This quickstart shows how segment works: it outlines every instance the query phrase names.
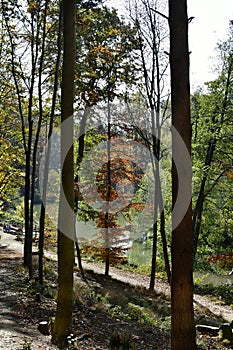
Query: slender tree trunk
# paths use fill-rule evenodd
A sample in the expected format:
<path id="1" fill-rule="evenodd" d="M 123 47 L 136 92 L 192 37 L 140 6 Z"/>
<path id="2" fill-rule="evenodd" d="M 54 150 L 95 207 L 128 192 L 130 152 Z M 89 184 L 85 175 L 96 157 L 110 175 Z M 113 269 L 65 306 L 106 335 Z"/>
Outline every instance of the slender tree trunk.
<path id="1" fill-rule="evenodd" d="M 48 0 L 45 1 L 44 12 L 43 22 L 42 33 L 43 31 L 42 38 L 42 44 L 40 60 L 39 65 L 38 90 L 39 102 L 39 116 L 37 124 L 37 128 L 33 147 L 32 156 L 32 163 L 31 186 L 31 191 L 30 200 L 31 204 L 30 209 L 30 223 L 29 234 L 33 242 L 33 235 L 34 213 L 34 208 L 35 186 L 35 182 L 37 167 L 37 153 L 40 135 L 41 133 L 41 128 L 43 117 L 43 107 L 42 84 L 42 79 L 45 48 L 46 30 L 47 16 Z M 36 52 L 38 51 L 38 41 L 35 46 L 37 47 Z M 37 31 L 39 34 L 39 27 L 37 27 Z M 35 61 L 36 62 L 37 58 Z"/>
<path id="2" fill-rule="evenodd" d="M 153 291 L 155 286 L 155 279 L 156 267 L 157 249 L 157 237 L 158 223 L 156 218 L 155 221 L 153 225 L 153 233 L 152 250 L 151 268 L 150 279 L 149 290 Z"/>
<path id="3" fill-rule="evenodd" d="M 75 45 L 75 6 L 76 2 L 73 0 L 63 0 L 63 18 L 64 22 L 63 27 L 64 53 L 63 58 L 62 81 L 61 116 L 61 154 L 62 174 L 62 184 L 59 211 L 58 246 L 58 276 L 59 274 L 58 289 L 57 308 L 53 333 L 52 340 L 61 347 L 65 345 L 68 334 L 70 334 L 72 326 L 73 282 L 74 246 L 74 172 L 73 147 L 66 149 L 67 145 L 73 138 L 73 116 L 74 84 Z"/>
<path id="4" fill-rule="evenodd" d="M 111 148 L 110 144 L 111 138 L 111 124 L 110 103 L 110 99 L 108 96 L 108 125 L 107 134 L 108 138 L 107 147 L 107 204 L 105 218 L 106 227 L 105 228 L 105 239 L 106 249 L 105 270 L 105 276 L 109 276 L 110 260 L 110 256 L 109 235 L 109 205 L 111 193 Z"/>
<path id="5" fill-rule="evenodd" d="M 192 208 L 190 203 L 186 213 L 177 226 L 176 222 L 179 209 L 174 211 L 178 193 L 183 196 L 191 196 L 192 191 L 191 186 L 191 169 L 186 169 L 189 165 L 184 163 L 184 156 L 177 142 L 177 138 L 174 132 L 172 143 L 173 162 L 172 171 L 172 196 L 173 204 L 172 223 L 173 227 L 172 236 L 172 272 L 171 295 L 172 318 L 171 321 L 171 346 L 172 350 L 196 350 L 193 302 L 192 248 Z M 174 128 L 177 130 L 187 148 L 189 155 L 191 155 L 191 132 L 190 109 L 189 65 L 188 34 L 187 0 L 169 0 L 170 47 L 171 82 L 172 122 Z M 180 185 L 175 162 L 178 159 L 183 161 L 178 164 L 182 167 L 183 178 L 182 181 L 182 189 Z"/>
<path id="6" fill-rule="evenodd" d="M 39 12 L 35 18 L 33 13 L 30 13 L 30 26 L 32 37 L 30 44 L 31 48 L 31 75 L 29 91 L 28 108 L 28 114 L 27 118 L 28 126 L 27 152 L 26 159 L 25 182 L 26 186 L 25 213 L 25 230 L 24 253 L 24 263 L 28 268 L 29 272 L 29 276 L 32 277 L 32 260 L 33 226 L 33 216 L 34 186 L 34 175 L 35 169 L 33 169 L 33 159 L 30 158 L 34 156 L 35 151 L 33 149 L 33 104 L 34 92 L 36 80 L 36 68 L 38 59 L 39 49 L 39 37 L 40 29 Z"/>
<path id="7" fill-rule="evenodd" d="M 48 0 L 46 0 L 44 10 L 43 27 L 42 42 L 42 46 L 39 67 L 39 78 L 38 85 L 39 107 L 39 118 L 37 123 L 37 127 L 35 139 L 33 147 L 32 158 L 32 164 L 31 187 L 31 194 L 30 199 L 31 203 L 30 212 L 30 235 L 33 242 L 33 235 L 34 213 L 34 208 L 35 186 L 35 182 L 37 167 L 37 155 L 39 140 L 41 132 L 41 128 L 43 117 L 43 107 L 42 84 L 42 79 L 44 59 L 45 49 L 46 30 L 47 16 Z"/>
<path id="8" fill-rule="evenodd" d="M 38 252 L 39 252 L 38 259 L 38 272 L 39 284 L 42 285 L 43 285 L 44 281 L 44 265 L 43 261 L 44 253 L 44 237 L 45 219 L 45 206 L 43 201 L 42 201 L 40 210 L 39 229 L 39 233 Z M 44 197 L 44 196 L 45 195 L 41 196 Z M 46 199 L 46 194 L 45 197 Z"/>
<path id="9" fill-rule="evenodd" d="M 169 285 L 171 282 L 171 274 L 169 258 L 168 253 L 167 245 L 167 241 L 165 229 L 165 216 L 164 211 L 163 209 L 160 215 L 160 231 L 162 242 L 163 252 L 165 267 L 167 278 Z"/>
<path id="10" fill-rule="evenodd" d="M 87 118 L 90 112 L 90 107 L 86 106 L 84 112 L 83 116 L 82 116 L 80 125 L 79 138 L 78 155 L 77 164 L 78 172 L 76 177 L 75 178 L 75 182 L 79 182 L 79 172 L 80 166 L 84 156 L 85 140 L 85 132 L 86 128 Z M 78 262 L 78 264 L 82 278 L 85 279 L 84 268 L 83 270 L 82 262 L 81 253 L 78 241 L 78 237 L 76 234 L 75 240 L 75 244 Z M 79 208 L 79 200 L 78 197 L 75 201 L 75 211 L 77 215 Z"/>
<path id="11" fill-rule="evenodd" d="M 106 252 L 105 265 L 105 276 L 109 276 L 110 262 L 110 249 L 108 248 L 106 248 Z M 108 231 L 108 228 L 106 228 L 106 231 Z M 108 236 L 108 233 L 107 234 Z"/>
<path id="12" fill-rule="evenodd" d="M 195 258 L 197 250 L 198 242 L 201 226 L 202 216 L 204 203 L 205 195 L 205 189 L 207 178 L 207 174 L 206 172 L 204 176 L 202 179 L 199 193 L 197 201 L 194 209 L 192 221 L 193 242 L 193 260 L 195 260 Z"/>
<path id="13" fill-rule="evenodd" d="M 157 130 L 159 124 L 155 123 L 155 111 L 153 102 L 153 98 L 148 96 L 150 104 L 151 110 L 152 137 L 152 146 L 153 154 L 154 158 L 152 159 L 153 169 L 153 173 L 155 186 L 154 201 L 154 213 L 153 234 L 152 249 L 151 270 L 150 279 L 149 290 L 154 290 L 155 282 L 156 265 L 157 255 L 157 249 L 158 227 L 158 212 L 159 204 L 156 198 L 158 194 L 159 178 L 159 168 L 158 155 L 159 151 L 158 146 L 158 140 L 156 136 L 156 128 Z M 151 78 L 154 79 L 154 73 Z M 154 59 L 153 61 L 153 65 L 155 65 Z M 152 84 L 153 88 L 154 90 L 154 84 Z"/>
<path id="14" fill-rule="evenodd" d="M 79 134 L 79 139 L 78 156 L 77 160 L 78 170 L 79 168 L 81 163 L 83 159 L 84 154 L 85 142 L 85 137 L 86 125 L 88 116 L 90 113 L 90 107 L 86 106 L 83 114 L 81 120 Z M 75 180 L 76 181 L 78 181 L 78 174 Z"/>
<path id="15" fill-rule="evenodd" d="M 29 150 L 27 150 L 26 154 L 25 175 L 25 183 L 24 204 L 24 217 L 25 225 L 24 223 L 25 229 L 24 251 L 24 266 L 28 267 L 29 273 L 29 277 L 32 277 L 32 237 L 30 234 L 30 187 L 31 179 L 30 174 L 31 170 L 30 161 L 31 154 Z"/>

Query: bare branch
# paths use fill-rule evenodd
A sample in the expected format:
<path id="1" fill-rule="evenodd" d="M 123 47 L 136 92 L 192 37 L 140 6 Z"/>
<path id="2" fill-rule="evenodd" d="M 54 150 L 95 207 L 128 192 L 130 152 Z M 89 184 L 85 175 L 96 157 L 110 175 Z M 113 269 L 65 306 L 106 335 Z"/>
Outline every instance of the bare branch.
<path id="1" fill-rule="evenodd" d="M 162 13 L 157 10 L 156 10 L 152 8 L 150 8 L 150 10 L 156 13 L 164 18 L 169 21 L 169 17 L 168 17 Z"/>

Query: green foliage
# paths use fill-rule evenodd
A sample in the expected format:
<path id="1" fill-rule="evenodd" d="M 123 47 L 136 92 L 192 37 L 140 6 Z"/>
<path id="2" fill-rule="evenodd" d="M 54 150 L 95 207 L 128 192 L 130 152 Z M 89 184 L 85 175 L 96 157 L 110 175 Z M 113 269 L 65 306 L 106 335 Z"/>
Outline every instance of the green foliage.
<path id="1" fill-rule="evenodd" d="M 133 61 L 133 50 L 137 48 L 137 43 L 135 37 L 135 31 L 130 24 L 126 24 L 123 20 L 118 17 L 116 10 L 103 6 L 88 10 L 78 12 L 77 19 L 77 49 L 79 53 L 76 65 L 76 84 L 78 92 L 85 104 L 91 106 L 104 99 L 108 99 L 113 100 L 116 95 L 122 95 L 118 87 L 124 83 L 127 84 L 135 82 L 136 67 Z"/>
<path id="2" fill-rule="evenodd" d="M 153 318 L 152 313 L 151 313 L 143 307 L 130 303 L 128 305 L 128 317 L 129 319 L 133 319 L 141 323 L 145 324 L 149 326 L 154 325 L 155 327 L 155 321 Z"/>
<path id="3" fill-rule="evenodd" d="M 210 255 L 215 252 L 219 253 L 233 250 L 232 242 L 233 222 L 233 203 L 231 194 L 232 182 L 232 155 L 233 151 L 232 146 L 232 108 L 233 86 L 232 82 L 233 72 L 233 56 L 232 39 L 224 44 L 220 45 L 220 50 L 222 61 L 220 62 L 221 70 L 217 79 L 206 84 L 207 88 L 205 92 L 200 90 L 193 95 L 192 100 L 193 154 L 193 204 L 197 203 L 197 199 L 203 189 L 203 211 L 201 217 L 201 230 L 199 238 L 199 242 L 197 258 L 202 256 L 203 252 Z"/>
<path id="4" fill-rule="evenodd" d="M 25 339 L 24 342 L 22 349 L 23 350 L 32 350 L 33 348 L 32 347 L 32 343 L 28 340 Z"/>
<path id="5" fill-rule="evenodd" d="M 23 182 L 24 173 L 23 168 L 24 163 L 22 151 L 21 136 L 20 122 L 17 117 L 16 118 L 12 112 L 14 105 L 10 105 L 10 100 L 4 98 L 4 106 L 3 103 L 3 96 L 1 99 L 0 126 L 0 196 L 0 213 L 6 209 L 10 206 L 10 202 L 19 194 L 19 189 Z M 9 95 L 12 93 L 9 91 Z M 14 128 L 11 126 L 14 125 Z"/>

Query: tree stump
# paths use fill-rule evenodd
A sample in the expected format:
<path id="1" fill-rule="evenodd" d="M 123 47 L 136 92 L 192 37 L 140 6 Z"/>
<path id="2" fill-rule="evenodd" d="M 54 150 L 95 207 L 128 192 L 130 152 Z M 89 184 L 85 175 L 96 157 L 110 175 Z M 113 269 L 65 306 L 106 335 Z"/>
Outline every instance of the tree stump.
<path id="1" fill-rule="evenodd" d="M 221 341 L 223 340 L 227 340 L 231 342 L 233 342 L 233 331 L 231 325 L 232 324 L 226 323 L 222 324 L 219 328 L 219 337 Z"/>
<path id="2" fill-rule="evenodd" d="M 39 329 L 40 333 L 46 336 L 50 335 L 51 331 L 50 333 L 50 323 L 46 321 L 41 321 L 43 322 L 40 322 L 38 326 L 38 331 Z"/>

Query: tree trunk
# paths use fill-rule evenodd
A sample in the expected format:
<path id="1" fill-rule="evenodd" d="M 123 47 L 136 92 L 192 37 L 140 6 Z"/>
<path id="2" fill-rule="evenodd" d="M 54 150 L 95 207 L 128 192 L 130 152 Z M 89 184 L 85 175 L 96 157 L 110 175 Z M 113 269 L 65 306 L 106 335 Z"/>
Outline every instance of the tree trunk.
<path id="1" fill-rule="evenodd" d="M 31 173 L 30 164 L 30 159 L 31 151 L 30 153 L 27 149 L 26 155 L 25 176 L 25 183 L 24 204 L 24 217 L 25 225 L 24 223 L 25 229 L 24 251 L 24 266 L 28 268 L 30 279 L 32 276 L 32 237 L 30 227 L 30 182 L 31 184 L 30 177 L 30 171 Z"/>
<path id="2" fill-rule="evenodd" d="M 48 176 L 50 157 L 51 145 L 49 141 L 48 143 L 47 151 L 45 157 L 45 162 L 43 178 L 43 188 L 41 208 L 40 210 L 39 241 L 38 248 L 39 252 L 38 263 L 38 268 L 39 282 L 42 286 L 43 282 L 43 267 L 44 245 L 44 241 L 45 219 L 46 210 L 45 206 L 46 204 L 47 188 Z M 59 29 L 58 33 L 57 46 L 58 52 L 56 62 L 55 73 L 52 102 L 49 123 L 48 142 L 52 134 L 54 122 L 54 118 L 55 110 L 57 95 L 59 75 L 59 71 L 61 58 L 61 48 L 62 44 L 61 40 L 62 28 L 62 7 L 60 3 L 59 24 Z"/>
<path id="3" fill-rule="evenodd" d="M 38 272 L 39 284 L 42 285 L 43 285 L 44 281 L 44 266 L 43 262 L 44 252 L 44 237 L 45 219 L 45 206 L 43 201 L 42 201 L 40 210 L 39 229 L 39 233 L 38 252 L 39 252 L 38 259 Z"/>
<path id="4" fill-rule="evenodd" d="M 42 29 L 43 33 L 41 38 L 42 42 L 41 53 L 39 63 L 39 69 L 38 86 L 39 108 L 39 115 L 34 143 L 33 145 L 32 158 L 32 163 L 31 186 L 31 190 L 30 199 L 31 203 L 30 210 L 30 215 L 29 234 L 33 242 L 33 236 L 34 214 L 34 207 L 35 187 L 35 183 L 37 167 L 37 155 L 38 147 L 41 131 L 42 122 L 43 118 L 43 108 L 42 79 L 44 60 L 45 50 L 46 30 L 47 16 L 48 0 L 46 0 L 44 5 L 43 22 Z M 40 44 L 36 41 L 36 52 L 38 52 L 38 45 Z M 36 63 L 37 58 L 35 58 Z M 39 31 L 39 28 L 36 29 Z"/>
<path id="5" fill-rule="evenodd" d="M 105 230 L 105 244 L 106 248 L 105 271 L 105 276 L 109 276 L 110 260 L 110 252 L 109 233 L 109 228 L 112 226 L 109 226 L 109 206 L 111 194 L 111 187 L 112 185 L 111 180 L 112 182 L 111 173 L 111 143 L 110 145 L 111 139 L 111 123 L 110 102 L 110 88 L 108 91 L 108 116 L 107 135 L 108 139 L 107 146 L 107 203 L 106 207 L 105 220 L 106 225 Z M 110 78 L 109 76 L 108 79 Z"/>
<path id="6" fill-rule="evenodd" d="M 163 209 L 160 215 L 160 231 L 162 242 L 163 252 L 165 267 L 165 269 L 167 277 L 168 283 L 171 284 L 171 275 L 169 258 L 168 253 L 167 245 L 167 241 L 165 229 L 165 216 L 164 211 Z"/>
<path id="7" fill-rule="evenodd" d="M 59 273 L 57 308 L 53 333 L 53 341 L 61 347 L 65 346 L 68 334 L 70 334 L 72 326 L 73 283 L 74 247 L 74 173 L 73 146 L 67 150 L 67 145 L 73 138 L 73 117 L 74 81 L 75 45 L 75 0 L 67 0 L 63 2 L 63 18 L 64 22 L 63 27 L 64 51 L 63 58 L 62 81 L 61 114 L 61 154 L 62 174 L 62 182 L 59 212 L 58 245 L 58 275 Z"/>
<path id="8" fill-rule="evenodd" d="M 149 290 L 152 291 L 154 290 L 155 282 L 156 265 L 157 251 L 157 228 L 158 224 L 157 219 L 154 220 L 156 220 L 153 225 L 153 236 L 152 251 L 151 268 L 150 279 Z M 157 209 L 157 206 L 156 207 Z"/>
<path id="9" fill-rule="evenodd" d="M 110 262 L 110 249 L 108 248 L 106 248 L 106 252 L 105 265 L 105 276 L 109 276 Z M 108 231 L 108 228 L 106 228 L 106 231 Z M 107 234 L 108 236 L 108 233 Z"/>
<path id="10" fill-rule="evenodd" d="M 191 185 L 191 170 L 184 160 L 185 155 L 178 143 L 178 137 L 174 131 L 172 142 L 173 163 L 172 170 L 172 199 L 173 203 L 172 224 L 172 272 L 171 295 L 172 318 L 171 321 L 171 346 L 172 350 L 196 350 L 193 302 L 193 286 L 192 263 L 192 208 L 190 203 L 186 213 L 178 224 L 177 221 L 177 215 L 179 215 L 180 208 L 175 208 L 175 204 L 178 197 L 178 190 L 181 197 L 186 199 L 190 197 L 192 192 Z M 182 138 L 190 157 L 191 151 L 191 137 L 190 104 L 189 68 L 188 33 L 187 0 L 169 0 L 170 47 L 171 85 L 172 121 L 173 126 Z M 177 169 L 177 165 L 182 168 L 183 179 L 182 180 L 182 186 L 179 186 L 179 181 Z"/>
<path id="11" fill-rule="evenodd" d="M 153 234 L 152 251 L 151 270 L 149 290 L 154 290 L 155 282 L 156 265 L 157 255 L 157 250 L 158 228 L 158 211 L 159 207 L 158 194 L 161 190 L 160 176 L 159 165 L 160 143 L 160 141 L 156 135 L 159 135 L 159 129 L 160 129 L 158 117 L 159 115 L 159 107 L 160 103 L 159 98 L 159 92 L 158 95 L 157 105 L 158 109 L 155 114 L 154 103 L 150 100 L 151 110 L 152 135 L 152 140 L 153 144 L 152 146 L 153 150 L 153 154 L 156 159 L 152 161 L 153 167 L 153 173 L 155 185 L 155 192 L 154 196 L 155 200 L 154 207 L 154 215 Z"/>
<path id="12" fill-rule="evenodd" d="M 79 138 L 78 154 L 77 163 L 77 170 L 78 172 L 75 178 L 75 182 L 79 182 L 79 172 L 80 166 L 84 156 L 85 140 L 85 134 L 87 118 L 90 112 L 90 107 L 86 106 L 81 121 L 80 125 Z M 85 279 L 84 268 L 83 270 L 82 262 L 81 253 L 78 241 L 78 237 L 76 234 L 75 239 L 75 244 L 78 262 L 78 264 L 82 278 Z M 78 213 L 79 205 L 79 198 L 75 199 L 75 210 L 76 214 Z"/>

